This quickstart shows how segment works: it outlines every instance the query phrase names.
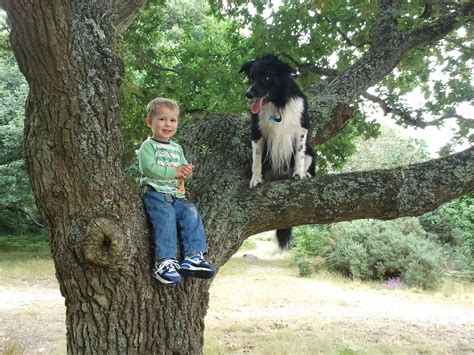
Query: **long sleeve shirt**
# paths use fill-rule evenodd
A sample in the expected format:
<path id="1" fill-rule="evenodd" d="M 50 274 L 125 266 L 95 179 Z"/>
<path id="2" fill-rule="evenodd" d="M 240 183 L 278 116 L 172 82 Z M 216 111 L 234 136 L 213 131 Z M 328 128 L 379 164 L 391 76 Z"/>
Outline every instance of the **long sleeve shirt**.
<path id="1" fill-rule="evenodd" d="M 151 137 L 143 142 L 138 152 L 139 165 L 141 174 L 140 185 L 151 185 L 157 192 L 168 193 L 180 198 L 185 197 L 184 183 L 184 179 L 176 179 L 176 168 L 187 163 L 181 146 L 173 141 L 164 142 Z"/>

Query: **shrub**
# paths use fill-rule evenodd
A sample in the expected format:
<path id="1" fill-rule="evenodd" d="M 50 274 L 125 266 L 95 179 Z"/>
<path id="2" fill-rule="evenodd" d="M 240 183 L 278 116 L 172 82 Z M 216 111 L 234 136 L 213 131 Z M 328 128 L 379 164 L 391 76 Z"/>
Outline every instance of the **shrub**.
<path id="1" fill-rule="evenodd" d="M 335 250 L 330 254 L 329 259 L 330 264 L 334 267 L 334 269 L 346 275 L 361 279 L 368 279 L 372 276 L 368 266 L 369 256 L 365 246 L 349 237 L 350 238 L 342 238 L 337 242 Z"/>
<path id="2" fill-rule="evenodd" d="M 301 274 L 308 274 L 311 270 L 311 260 L 319 259 L 325 261 L 330 268 L 350 277 L 366 280 L 371 279 L 387 280 L 391 278 L 399 278 L 409 286 L 418 286 L 424 288 L 432 288 L 436 286 L 442 277 L 443 256 L 440 246 L 426 238 L 427 235 L 416 218 L 406 218 L 393 221 L 363 220 L 351 222 L 344 222 L 324 227 L 306 227 L 295 230 L 295 255 Z"/>
<path id="3" fill-rule="evenodd" d="M 448 243 L 454 246 L 461 246 L 464 254 L 472 260 L 474 260 L 474 194 L 471 193 L 459 199 L 450 202 L 443 205 L 434 211 L 426 214 L 420 217 L 420 221 L 424 229 L 433 234 L 444 243 Z"/>
<path id="4" fill-rule="evenodd" d="M 299 275 L 303 277 L 309 276 L 314 272 L 324 266 L 328 252 L 332 250 L 331 243 L 331 239 L 327 236 L 329 235 L 327 226 L 312 226 L 308 225 L 298 227 L 293 230 L 294 237 L 292 240 L 292 251 L 299 270 Z"/>

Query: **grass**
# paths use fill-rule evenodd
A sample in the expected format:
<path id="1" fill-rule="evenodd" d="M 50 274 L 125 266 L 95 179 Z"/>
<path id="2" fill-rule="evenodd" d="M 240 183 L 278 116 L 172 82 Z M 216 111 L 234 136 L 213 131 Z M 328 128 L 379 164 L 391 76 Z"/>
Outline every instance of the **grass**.
<path id="1" fill-rule="evenodd" d="M 49 234 L 41 234 L 39 235 L 22 235 L 16 236 L 8 235 L 0 236 L 0 256 L 2 261 L 6 260 L 13 261 L 20 261 L 34 259 L 51 259 L 51 253 L 49 243 Z"/>
<path id="2" fill-rule="evenodd" d="M 0 236 L 0 280 L 5 283 L 14 284 L 21 282 L 36 282 L 44 280 L 54 280 L 54 266 L 49 245 L 49 237 L 46 233 L 40 235 Z"/>
<path id="3" fill-rule="evenodd" d="M 397 323 L 367 319 L 355 319 L 338 316 L 334 320 L 322 317 L 318 310 L 331 305 L 342 310 L 348 306 L 347 301 L 327 298 L 318 299 L 318 295 L 309 293 L 303 294 L 294 292 L 302 289 L 315 290 L 311 284 L 319 284 L 315 289 L 325 293 L 334 288 L 334 296 L 341 292 L 356 295 L 361 291 L 371 295 L 386 295 L 395 299 L 404 299 L 408 302 L 430 302 L 437 303 L 446 301 L 443 293 L 431 293 L 416 289 L 384 289 L 379 281 L 365 282 L 358 280 L 349 280 L 339 275 L 325 271 L 307 278 L 297 278 L 297 270 L 290 260 L 250 260 L 243 258 L 232 258 L 222 269 L 211 287 L 211 302 L 206 322 L 204 354 L 208 355 L 221 354 L 235 354 L 245 352 L 253 354 L 393 354 L 420 353 L 433 354 L 452 353 L 459 345 L 443 336 L 424 324 L 412 324 L 401 321 Z M 461 295 L 451 298 L 448 303 L 455 303 L 459 297 L 473 299 L 470 287 L 463 288 L 453 281 Z M 470 341 L 465 347 L 469 350 L 474 348 Z M 271 270 L 279 270 L 277 275 Z"/>
<path id="4" fill-rule="evenodd" d="M 472 307 L 474 303 L 474 285 L 446 279 L 438 290 L 428 292 L 416 289 L 388 290 L 379 282 L 366 282 L 354 280 L 323 270 L 306 278 L 299 277 L 296 264 L 288 253 L 277 253 L 264 258 L 251 249 L 263 243 L 267 246 L 275 241 L 272 234 L 263 234 L 249 239 L 245 249 L 257 258 L 234 257 L 221 268 L 210 289 L 210 306 L 206 319 L 204 355 L 248 353 L 253 354 L 334 354 L 343 355 L 360 354 L 455 353 L 465 348 L 465 352 L 474 351 L 474 342 L 468 341 L 463 345 L 450 338 L 456 328 L 399 322 L 392 319 L 360 318 L 347 318 L 341 313 L 325 315 L 322 309 L 347 310 L 358 305 L 347 298 L 353 296 L 363 300 L 366 294 L 375 297 L 382 295 L 415 303 L 427 302 L 463 305 Z M 29 324 L 25 334 L 12 326 L 5 331 L 0 323 L 0 354 L 21 354 L 44 348 L 51 353 L 61 353 L 65 348 L 64 308 L 62 300 L 34 302 L 7 313 L 0 312 L 2 318 L 14 320 L 19 325 Z M 24 236 L 20 237 L 0 236 L 0 284 L 26 291 L 32 287 L 57 287 L 54 266 L 49 253 L 49 242 L 47 236 Z"/>
<path id="5" fill-rule="evenodd" d="M 22 355 L 26 353 L 26 349 L 22 343 L 15 339 L 8 339 L 5 343 L 3 347 L 2 355 Z"/>

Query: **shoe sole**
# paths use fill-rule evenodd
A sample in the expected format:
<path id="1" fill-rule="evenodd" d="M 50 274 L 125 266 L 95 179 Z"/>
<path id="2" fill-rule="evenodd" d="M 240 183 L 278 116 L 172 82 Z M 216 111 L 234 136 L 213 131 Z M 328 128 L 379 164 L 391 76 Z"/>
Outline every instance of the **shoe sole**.
<path id="1" fill-rule="evenodd" d="M 208 279 L 212 278 L 215 274 L 215 271 L 207 269 L 193 268 L 195 269 L 180 268 L 178 271 L 181 276 L 190 277 L 194 277 L 204 279 Z"/>
<path id="2" fill-rule="evenodd" d="M 166 284 L 177 284 L 182 280 L 175 281 L 169 280 L 162 278 L 157 274 L 152 274 L 153 277 L 161 282 L 161 283 Z"/>

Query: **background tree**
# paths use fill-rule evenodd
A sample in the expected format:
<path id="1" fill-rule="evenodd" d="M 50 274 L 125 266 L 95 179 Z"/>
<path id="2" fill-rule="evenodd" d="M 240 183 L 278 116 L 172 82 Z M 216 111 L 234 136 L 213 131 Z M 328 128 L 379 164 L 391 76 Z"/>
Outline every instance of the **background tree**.
<path id="1" fill-rule="evenodd" d="M 162 96 L 175 98 L 180 104 L 183 117 L 204 112 L 236 112 L 242 109 L 242 102 L 246 100 L 241 96 L 242 87 L 238 69 L 246 59 L 247 52 L 246 39 L 239 32 L 238 24 L 231 19 L 218 19 L 210 13 L 210 7 L 206 1 L 172 0 L 163 4 L 158 1 L 148 1 L 121 41 L 121 50 L 126 70 L 125 82 L 121 92 L 121 113 L 126 135 L 125 139 L 132 146 L 140 143 L 149 133 L 149 129 L 143 124 L 144 116 L 143 109 L 152 97 Z"/>
<path id="2" fill-rule="evenodd" d="M 28 90 L 28 85 L 18 69 L 10 46 L 5 28 L 5 19 L 0 17 L 0 91 L 1 95 L 0 106 L 0 231 L 12 234 L 30 232 L 35 232 L 41 229 L 41 224 L 38 220 L 38 212 L 34 202 L 28 177 L 25 166 L 22 145 L 22 141 L 24 114 L 24 103 Z"/>
<path id="3" fill-rule="evenodd" d="M 12 25 L 11 42 L 20 68 L 29 83 L 24 141 L 27 166 L 37 204 L 51 233 L 54 260 L 61 291 L 65 298 L 68 345 L 69 353 L 188 353 L 201 351 L 210 282 L 187 280 L 175 288 L 166 287 L 153 281 L 150 274 L 151 254 L 147 228 L 137 189 L 130 188 L 122 167 L 123 144 L 118 115 L 118 90 L 124 75 L 123 66 L 115 51 L 118 36 L 129 26 L 144 1 L 26 1 L 0 0 L 0 6 L 6 10 Z M 325 176 L 299 181 L 282 181 L 264 185 L 252 191 L 248 189 L 250 150 L 248 117 L 240 114 L 210 113 L 186 122 L 180 138 L 190 161 L 198 165 L 191 186 L 192 196 L 197 202 L 205 220 L 212 260 L 219 266 L 223 265 L 249 235 L 266 230 L 310 223 L 325 223 L 367 217 L 386 219 L 421 214 L 447 201 L 472 191 L 474 184 L 474 150 L 470 149 L 441 159 L 390 170 L 377 170 Z M 323 144 L 336 135 L 355 115 L 352 105 L 371 87 L 383 80 L 411 51 L 437 41 L 458 28 L 473 10 L 474 2 L 460 3 L 420 23 L 405 25 L 402 11 L 395 1 L 383 0 L 371 18 L 371 42 L 361 50 L 361 55 L 332 78 L 309 88 L 311 117 L 314 128 L 311 140 L 314 144 Z"/>
<path id="4" fill-rule="evenodd" d="M 398 2 L 396 6 L 389 9 L 391 3 L 352 0 L 348 1 L 285 1 L 276 6 L 269 0 L 251 2 L 253 6 L 248 6 L 248 2 L 238 1 L 212 1 L 214 10 L 225 18 L 234 18 L 249 29 L 251 45 L 257 56 L 270 48 L 278 52 L 298 68 L 304 85 L 308 90 L 318 79 L 330 80 L 355 63 L 379 40 L 385 40 L 383 31 L 391 31 L 390 21 L 386 22 L 387 27 L 379 26 L 375 20 L 379 13 L 379 3 L 387 6 L 398 30 L 406 33 L 416 28 L 425 27 L 444 14 L 457 12 L 465 2 L 423 1 Z M 445 150 L 449 152 L 455 143 L 474 141 L 472 130 L 474 126 L 473 118 L 463 117 L 460 107 L 469 108 L 474 96 L 471 83 L 472 61 L 472 49 L 469 45 L 473 40 L 472 21 L 466 21 L 462 26 L 439 36 L 429 45 L 418 45 L 400 58 L 397 68 L 373 85 L 370 92 L 364 92 L 353 102 L 365 117 L 368 111 L 361 103 L 370 103 L 382 109 L 385 115 L 392 114 L 399 124 L 413 127 L 442 126 L 449 119 L 456 120 L 458 126 L 452 142 Z M 418 106 L 407 99 L 406 94 L 415 91 L 424 96 L 425 106 Z"/>
<path id="5" fill-rule="evenodd" d="M 238 73 L 242 64 L 254 56 L 265 54 L 268 49 L 259 45 L 255 46 L 255 36 L 264 36 L 259 31 L 251 37 L 245 36 L 241 30 L 246 24 L 232 17 L 217 17 L 210 12 L 210 7 L 206 1 L 173 0 L 164 5 L 157 1 L 149 1 L 145 6 L 123 38 L 121 47 L 126 69 L 125 81 L 121 93 L 121 112 L 124 128 L 126 149 L 133 158 L 136 147 L 148 133 L 147 127 L 143 125 L 143 109 L 151 97 L 161 96 L 174 97 L 181 105 L 184 118 L 205 112 L 249 112 L 249 101 L 242 95 L 244 76 Z M 353 139 L 360 136 L 375 137 L 378 133 L 378 125 L 366 118 L 364 113 L 358 112 L 342 131 L 330 141 L 318 146 L 318 172 L 326 172 L 329 166 L 340 167 L 354 151 Z M 307 86 L 315 83 L 318 77 L 308 76 L 306 71 L 302 73 L 300 83 Z M 298 51 L 299 44 L 295 41 L 292 48 L 286 48 L 287 52 Z"/>

